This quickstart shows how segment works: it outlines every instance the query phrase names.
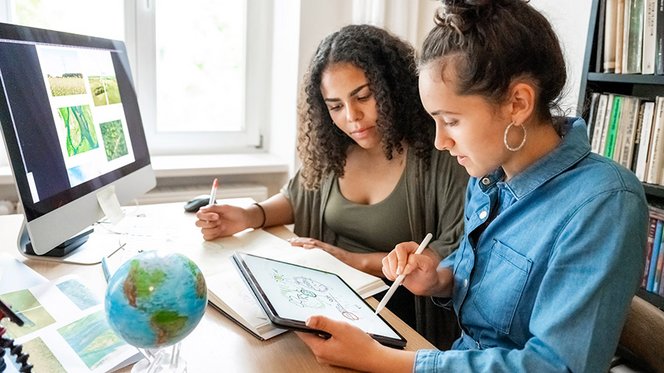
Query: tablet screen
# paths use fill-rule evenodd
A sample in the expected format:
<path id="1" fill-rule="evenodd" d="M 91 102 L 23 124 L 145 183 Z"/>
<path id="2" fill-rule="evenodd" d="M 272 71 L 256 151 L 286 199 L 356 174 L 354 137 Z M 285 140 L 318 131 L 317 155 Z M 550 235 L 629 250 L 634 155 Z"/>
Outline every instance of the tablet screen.
<path id="1" fill-rule="evenodd" d="M 404 340 L 384 319 L 374 313 L 373 309 L 338 276 L 332 273 L 243 253 L 236 253 L 244 262 L 244 266 L 250 273 L 260 293 L 271 309 L 265 311 L 272 312 L 279 318 L 305 322 L 307 318 L 313 315 L 322 315 L 332 319 L 349 322 L 370 334 L 398 340 Z"/>

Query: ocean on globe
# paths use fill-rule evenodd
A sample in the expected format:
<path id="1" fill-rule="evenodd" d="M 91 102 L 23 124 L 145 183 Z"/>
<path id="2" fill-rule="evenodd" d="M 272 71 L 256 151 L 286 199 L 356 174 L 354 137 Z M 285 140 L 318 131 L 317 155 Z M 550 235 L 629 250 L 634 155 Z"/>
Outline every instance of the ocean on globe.
<path id="1" fill-rule="evenodd" d="M 207 291 L 205 279 L 198 266 L 186 256 L 176 253 L 165 253 L 157 251 L 146 251 L 133 257 L 121 265 L 109 280 L 105 298 L 105 308 L 108 321 L 113 330 L 129 344 L 141 348 L 160 348 L 175 344 L 187 336 L 196 326 L 204 314 L 207 302 Z"/>

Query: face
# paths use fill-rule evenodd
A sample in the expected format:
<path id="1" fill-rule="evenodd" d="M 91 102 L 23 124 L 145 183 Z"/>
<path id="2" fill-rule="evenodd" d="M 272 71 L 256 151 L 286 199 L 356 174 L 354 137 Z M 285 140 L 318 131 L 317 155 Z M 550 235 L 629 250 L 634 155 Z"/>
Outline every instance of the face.
<path id="1" fill-rule="evenodd" d="M 510 155 L 503 143 L 504 131 L 510 118 L 501 114 L 501 108 L 491 104 L 484 98 L 478 95 L 470 95 L 460 96 L 455 93 L 453 69 L 449 63 L 445 80 L 441 79 L 440 69 L 435 62 L 424 67 L 420 72 L 419 83 L 420 97 L 425 108 L 435 120 L 436 128 L 435 147 L 440 150 L 448 150 L 452 156 L 456 156 L 459 163 L 466 168 L 467 172 L 472 176 L 481 177 L 501 166 L 507 161 Z"/>
<path id="2" fill-rule="evenodd" d="M 379 146 L 382 138 L 376 126 L 376 121 L 378 116 L 375 99 L 373 93 L 370 89 L 368 80 L 362 70 L 349 63 L 337 63 L 326 68 L 321 77 L 321 92 L 331 117 L 336 126 L 350 137 L 361 147 L 367 149 Z"/>

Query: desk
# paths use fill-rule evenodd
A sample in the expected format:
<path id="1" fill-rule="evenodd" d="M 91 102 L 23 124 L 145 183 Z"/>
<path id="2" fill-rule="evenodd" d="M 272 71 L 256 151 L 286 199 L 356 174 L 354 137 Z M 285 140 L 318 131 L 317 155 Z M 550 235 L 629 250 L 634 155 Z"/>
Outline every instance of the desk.
<path id="1" fill-rule="evenodd" d="M 182 341 L 182 356 L 186 359 L 189 372 L 225 371 L 234 372 L 341 372 L 349 370 L 320 365 L 305 344 L 294 333 L 289 332 L 266 341 L 259 341 L 208 305 L 205 315 L 195 330 Z M 16 248 L 16 241 L 22 218 L 21 215 L 0 216 L 0 250 L 8 253 L 51 280 L 67 274 L 78 274 L 92 290 L 103 295 L 106 285 L 100 265 L 85 266 L 30 259 L 23 257 Z M 178 224 L 191 227 L 191 235 L 193 246 L 182 251 L 194 260 L 206 271 L 205 265 L 214 266 L 210 260 L 205 261 L 204 242 L 198 228 L 194 227 L 195 216 L 184 212 L 181 203 L 149 205 L 128 208 L 150 216 L 167 217 L 168 224 Z M 406 350 L 431 349 L 435 347 L 386 309 L 382 314 L 408 341 Z M 265 229 L 269 232 L 283 238 L 294 235 L 283 226 Z M 377 301 L 372 298 L 367 301 L 375 308 Z M 163 226 L 164 236 L 168 236 L 167 227 Z M 125 368 L 120 372 L 129 372 L 131 368 Z"/>

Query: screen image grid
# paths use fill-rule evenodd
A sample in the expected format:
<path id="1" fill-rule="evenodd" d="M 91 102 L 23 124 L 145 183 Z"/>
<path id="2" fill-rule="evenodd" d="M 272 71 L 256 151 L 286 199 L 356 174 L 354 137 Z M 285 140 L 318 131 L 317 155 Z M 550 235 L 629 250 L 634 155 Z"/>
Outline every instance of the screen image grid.
<path id="1" fill-rule="evenodd" d="M 70 187 L 75 186 L 135 161 L 135 159 L 110 51 L 103 50 L 35 45 L 58 136 L 58 141 L 67 171 Z M 30 185 L 35 203 L 40 200 L 35 185 Z M 28 181 L 32 179 L 28 174 Z"/>
<path id="2" fill-rule="evenodd" d="M 304 321 L 311 315 L 322 315 L 337 320 L 346 321 L 359 327 L 367 333 L 385 336 L 398 339 L 399 337 L 367 304 L 335 275 L 285 263 L 261 259 L 247 254 L 244 258 L 246 264 L 269 299 L 277 314 L 283 318 Z"/>

